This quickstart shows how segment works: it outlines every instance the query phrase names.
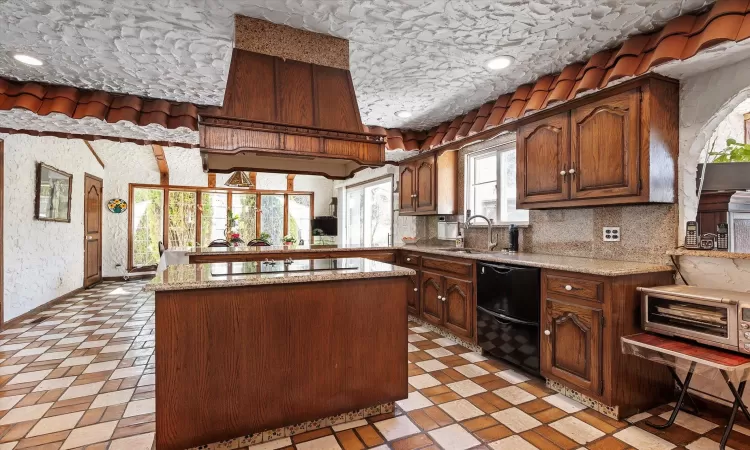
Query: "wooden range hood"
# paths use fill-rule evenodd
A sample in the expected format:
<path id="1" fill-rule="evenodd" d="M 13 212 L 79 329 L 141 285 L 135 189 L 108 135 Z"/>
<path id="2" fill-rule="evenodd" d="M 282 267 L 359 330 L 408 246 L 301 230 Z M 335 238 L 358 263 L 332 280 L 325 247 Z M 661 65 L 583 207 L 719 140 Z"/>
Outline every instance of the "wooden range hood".
<path id="1" fill-rule="evenodd" d="M 262 172 L 321 175 L 331 179 L 346 179 L 363 168 L 383 166 L 385 162 L 385 136 L 364 132 L 348 65 L 348 41 L 249 18 L 238 16 L 234 19 L 245 27 L 236 26 L 235 45 L 242 44 L 271 54 L 234 48 L 223 108 L 204 108 L 199 118 L 200 145 L 204 171 L 211 173 L 227 173 L 239 170 Z M 346 50 L 345 68 L 318 64 L 298 59 L 320 60 L 315 43 L 325 52 L 333 48 L 340 51 L 342 47 L 338 41 L 344 41 Z M 307 53 L 298 52 L 301 45 L 309 46 Z M 340 54 L 338 66 L 345 65 Z M 322 58 L 328 63 L 336 58 Z M 334 38 L 338 47 L 329 44 Z"/>

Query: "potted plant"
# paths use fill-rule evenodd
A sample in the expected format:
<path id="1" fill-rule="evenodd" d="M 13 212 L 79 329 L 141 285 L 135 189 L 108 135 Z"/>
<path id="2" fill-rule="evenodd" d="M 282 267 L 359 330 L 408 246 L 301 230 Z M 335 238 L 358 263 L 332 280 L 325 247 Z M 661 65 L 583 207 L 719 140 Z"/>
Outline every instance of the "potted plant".
<path id="1" fill-rule="evenodd" d="M 712 145 L 708 153 L 708 159 L 710 162 L 706 164 L 703 191 L 740 190 L 745 190 L 750 189 L 750 157 L 750 144 L 740 143 L 736 140 L 731 138 L 726 140 L 726 147 L 721 150 L 715 151 L 715 141 Z M 700 185 L 700 178 L 703 171 L 703 165 L 699 163 L 697 175 L 697 185 Z"/>
<path id="2" fill-rule="evenodd" d="M 260 237 L 259 235 L 258 239 L 264 242 L 268 245 L 270 246 L 271 245 L 270 238 L 271 240 L 271 236 L 269 233 L 265 232 L 261 232 Z"/>
<path id="3" fill-rule="evenodd" d="M 297 239 L 293 236 L 289 234 L 287 235 L 285 235 L 282 239 L 284 245 L 287 246 L 295 244 L 297 241 Z"/>

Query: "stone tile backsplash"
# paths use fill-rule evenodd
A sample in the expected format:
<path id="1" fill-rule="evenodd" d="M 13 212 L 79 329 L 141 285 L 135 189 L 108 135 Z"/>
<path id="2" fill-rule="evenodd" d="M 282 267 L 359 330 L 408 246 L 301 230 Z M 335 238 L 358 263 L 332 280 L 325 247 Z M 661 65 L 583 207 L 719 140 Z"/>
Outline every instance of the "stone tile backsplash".
<path id="1" fill-rule="evenodd" d="M 670 262 L 666 252 L 677 245 L 677 206 L 672 204 L 651 204 L 647 205 L 601 207 L 530 211 L 530 225 L 520 229 L 520 249 L 524 252 L 539 253 L 664 264 Z M 424 241 L 434 241 L 437 236 L 438 216 L 417 217 L 417 236 Z M 487 239 L 485 227 L 474 227 L 463 231 L 466 247 L 481 249 L 486 248 Z M 498 241 L 497 251 L 508 247 L 508 226 L 498 226 L 493 229 L 493 239 Z M 621 242 L 603 242 L 601 229 L 606 226 L 619 226 L 621 230 Z M 463 221 L 463 217 L 458 217 L 458 221 Z"/>

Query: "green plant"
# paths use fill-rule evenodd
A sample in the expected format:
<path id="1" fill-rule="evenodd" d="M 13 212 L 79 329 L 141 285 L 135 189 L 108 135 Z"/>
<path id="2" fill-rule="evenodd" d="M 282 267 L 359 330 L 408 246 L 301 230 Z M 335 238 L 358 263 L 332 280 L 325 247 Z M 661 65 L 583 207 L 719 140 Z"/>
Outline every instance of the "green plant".
<path id="1" fill-rule="evenodd" d="M 230 208 L 228 211 L 228 221 L 229 229 L 234 229 L 237 225 L 240 219 L 240 217 L 238 214 L 234 214 Z"/>
<path id="2" fill-rule="evenodd" d="M 283 236 L 283 242 L 288 244 L 292 244 L 296 243 L 297 239 L 293 236 L 290 234 Z"/>
<path id="3" fill-rule="evenodd" d="M 270 242 L 271 236 L 269 233 L 265 232 L 261 232 L 259 238 L 261 240 L 269 244 L 270 246 Z"/>
<path id="4" fill-rule="evenodd" d="M 718 151 L 710 151 L 709 155 L 713 157 L 711 162 L 716 163 L 748 162 L 750 162 L 750 144 L 739 143 L 734 139 L 730 138 L 726 140 L 727 146 L 724 150 Z"/>

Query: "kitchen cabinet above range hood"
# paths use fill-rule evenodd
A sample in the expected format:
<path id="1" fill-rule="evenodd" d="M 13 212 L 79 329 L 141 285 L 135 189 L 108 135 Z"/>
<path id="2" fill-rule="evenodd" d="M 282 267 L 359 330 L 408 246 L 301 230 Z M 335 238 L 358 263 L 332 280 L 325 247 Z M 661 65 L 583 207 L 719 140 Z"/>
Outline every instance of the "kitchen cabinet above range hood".
<path id="1" fill-rule="evenodd" d="M 200 145 L 204 171 L 214 173 L 227 173 L 239 170 L 262 172 L 321 175 L 333 179 L 346 179 L 362 168 L 384 166 L 385 154 L 385 136 L 364 132 L 348 67 L 348 41 L 245 17 L 236 16 L 235 42 L 223 107 L 203 108 L 199 118 Z"/>

